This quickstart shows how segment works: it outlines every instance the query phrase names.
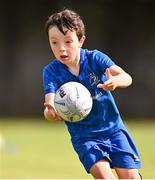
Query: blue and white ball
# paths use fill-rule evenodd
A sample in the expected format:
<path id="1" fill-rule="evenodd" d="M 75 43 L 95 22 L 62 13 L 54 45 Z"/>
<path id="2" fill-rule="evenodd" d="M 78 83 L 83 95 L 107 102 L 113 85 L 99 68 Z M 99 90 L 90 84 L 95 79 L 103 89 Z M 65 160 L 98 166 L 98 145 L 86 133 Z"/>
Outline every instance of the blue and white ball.
<path id="1" fill-rule="evenodd" d="M 93 101 L 90 93 L 87 88 L 80 83 L 76 82 L 69 82 L 64 84 L 57 90 L 54 100 L 54 105 L 57 112 L 64 120 L 71 122 L 76 122 L 84 119 L 90 112 L 92 108 Z"/>

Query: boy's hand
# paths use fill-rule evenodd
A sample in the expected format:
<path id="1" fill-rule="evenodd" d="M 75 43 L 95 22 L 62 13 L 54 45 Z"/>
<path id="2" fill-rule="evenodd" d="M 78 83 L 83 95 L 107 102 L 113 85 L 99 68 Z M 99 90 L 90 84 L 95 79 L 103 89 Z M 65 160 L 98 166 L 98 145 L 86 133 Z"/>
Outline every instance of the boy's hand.
<path id="1" fill-rule="evenodd" d="M 97 86 L 98 88 L 102 88 L 106 91 L 114 91 L 117 86 L 116 79 L 115 78 L 110 72 L 109 68 L 107 68 L 105 73 L 106 75 L 107 81 L 104 82 L 104 84 L 99 83 Z"/>
<path id="2" fill-rule="evenodd" d="M 50 121 L 51 120 L 63 120 L 57 113 L 53 107 L 53 106 L 48 103 L 44 103 L 45 108 L 44 113 L 44 117 L 45 115 L 46 119 Z"/>

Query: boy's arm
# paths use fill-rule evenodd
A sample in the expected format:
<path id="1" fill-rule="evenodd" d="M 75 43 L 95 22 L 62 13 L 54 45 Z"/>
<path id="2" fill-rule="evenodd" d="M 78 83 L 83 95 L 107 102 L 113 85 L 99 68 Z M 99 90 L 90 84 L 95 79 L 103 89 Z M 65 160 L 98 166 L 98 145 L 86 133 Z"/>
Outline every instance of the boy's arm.
<path id="1" fill-rule="evenodd" d="M 49 93 L 45 95 L 45 101 L 44 105 L 45 107 L 44 111 L 44 115 L 47 120 L 62 120 L 62 119 L 57 113 L 55 110 L 54 105 L 54 99 L 55 93 Z"/>
<path id="2" fill-rule="evenodd" d="M 120 67 L 116 65 L 112 65 L 111 67 L 106 69 L 106 75 L 107 81 L 104 82 L 104 84 L 101 84 L 101 83 L 97 85 L 98 88 L 102 88 L 107 91 L 112 91 L 116 89 L 117 87 L 124 88 L 130 86 L 132 84 L 132 80 L 131 76 L 127 73 Z"/>

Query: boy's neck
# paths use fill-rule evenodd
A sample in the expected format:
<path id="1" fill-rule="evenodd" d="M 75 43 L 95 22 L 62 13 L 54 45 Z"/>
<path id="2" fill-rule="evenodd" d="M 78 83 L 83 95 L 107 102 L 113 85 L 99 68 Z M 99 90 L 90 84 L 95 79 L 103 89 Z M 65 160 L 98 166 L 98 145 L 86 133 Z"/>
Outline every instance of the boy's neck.
<path id="1" fill-rule="evenodd" d="M 80 67 L 80 63 L 78 61 L 78 63 L 70 65 L 69 67 L 68 65 L 68 69 L 73 75 L 78 76 L 79 75 Z"/>

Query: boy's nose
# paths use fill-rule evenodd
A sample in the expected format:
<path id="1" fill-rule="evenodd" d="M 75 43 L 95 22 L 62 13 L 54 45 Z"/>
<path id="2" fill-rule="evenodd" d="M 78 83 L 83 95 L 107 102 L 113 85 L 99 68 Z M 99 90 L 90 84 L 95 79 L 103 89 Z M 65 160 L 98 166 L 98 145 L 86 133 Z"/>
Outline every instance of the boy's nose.
<path id="1" fill-rule="evenodd" d="M 63 52 L 66 50 L 65 46 L 61 45 L 63 46 L 60 46 L 60 51 Z"/>

